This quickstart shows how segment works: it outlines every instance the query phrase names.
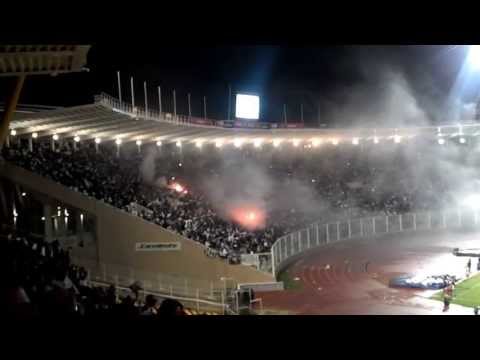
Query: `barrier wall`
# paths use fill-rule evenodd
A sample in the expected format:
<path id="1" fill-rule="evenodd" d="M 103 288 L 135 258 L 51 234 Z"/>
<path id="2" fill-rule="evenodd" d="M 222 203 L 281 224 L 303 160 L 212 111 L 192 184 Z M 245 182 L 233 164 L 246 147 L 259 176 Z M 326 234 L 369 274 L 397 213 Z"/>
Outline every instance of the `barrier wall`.
<path id="1" fill-rule="evenodd" d="M 113 264 L 132 268 L 137 273 L 143 272 L 169 274 L 188 278 L 191 286 L 195 286 L 196 281 L 200 284 L 213 281 L 217 282 L 222 278 L 233 278 L 236 282 L 241 283 L 272 282 L 274 277 L 270 274 L 263 273 L 251 267 L 239 265 L 231 265 L 219 259 L 212 259 L 204 256 L 204 248 L 201 244 L 182 237 L 159 226 L 127 213 L 95 199 L 86 196 L 59 184 L 19 167 L 7 163 L 0 166 L 0 176 L 24 187 L 89 213 L 96 217 L 96 235 L 98 247 L 98 263 Z M 136 242 L 179 242 L 181 246 L 181 251 L 135 251 Z"/>
<path id="2" fill-rule="evenodd" d="M 307 250 L 344 240 L 368 237 L 393 233 L 459 228 L 479 228 L 479 209 L 459 208 L 443 211 L 411 213 L 379 216 L 357 219 L 351 219 L 325 224 L 315 223 L 305 228 L 282 237 L 277 240 L 271 248 L 273 272 L 275 276 L 300 254 Z"/>

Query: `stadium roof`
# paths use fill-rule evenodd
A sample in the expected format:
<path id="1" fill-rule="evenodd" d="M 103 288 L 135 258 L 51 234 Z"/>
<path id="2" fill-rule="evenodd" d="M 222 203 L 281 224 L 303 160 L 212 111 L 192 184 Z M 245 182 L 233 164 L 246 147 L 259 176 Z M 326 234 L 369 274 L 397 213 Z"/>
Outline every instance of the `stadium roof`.
<path id="1" fill-rule="evenodd" d="M 297 145 L 303 142 L 311 142 L 316 143 L 330 142 L 334 143 L 368 141 L 401 138 L 411 138 L 419 135 L 451 137 L 465 135 L 480 135 L 480 124 L 469 124 L 434 127 L 387 129 L 389 128 L 367 129 L 358 128 L 346 129 L 259 129 L 226 128 L 216 125 L 204 125 L 193 122 L 191 118 L 164 113 L 160 114 L 150 111 L 146 116 L 143 109 L 133 109 L 130 105 L 123 103 L 107 95 L 98 96 L 93 104 L 51 110 L 30 114 L 16 114 L 14 121 L 10 124 L 10 128 L 16 136 L 28 136 L 36 132 L 38 138 L 50 137 L 56 134 L 61 138 L 70 138 L 78 136 L 81 141 L 100 138 L 102 142 L 121 139 L 123 143 L 139 141 L 146 143 L 160 141 L 167 143 L 172 142 L 197 143 L 251 143 L 255 144 L 289 142 Z"/>
<path id="2" fill-rule="evenodd" d="M 0 76 L 12 76 L 26 74 L 44 74 L 57 75 L 63 73 L 77 72 L 85 70 L 86 59 L 90 46 L 82 45 L 0 45 Z"/>

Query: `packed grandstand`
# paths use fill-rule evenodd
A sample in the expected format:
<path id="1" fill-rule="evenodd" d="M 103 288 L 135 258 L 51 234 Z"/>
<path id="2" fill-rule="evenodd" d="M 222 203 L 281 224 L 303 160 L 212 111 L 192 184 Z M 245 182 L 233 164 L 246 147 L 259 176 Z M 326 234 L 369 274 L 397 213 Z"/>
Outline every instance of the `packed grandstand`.
<path id="1" fill-rule="evenodd" d="M 439 208 L 452 201 L 450 194 L 462 184 L 448 183 L 435 161 L 425 168 L 425 148 L 434 145 L 431 140 L 415 139 L 397 145 L 393 143 L 359 146 L 353 144 L 313 146 L 308 142 L 300 148 L 287 144 L 281 149 L 266 145 L 261 149 L 250 147 L 220 149 L 211 144 L 200 149 L 192 144 L 179 148 L 175 142 L 158 146 L 154 143 L 140 149 L 135 144 L 125 145 L 117 156 L 118 146 L 112 142 L 99 145 L 92 141 L 75 141 L 72 137 L 59 141 L 52 150 L 50 137 L 37 138 L 31 152 L 25 139 L 12 140 L 10 146 L 4 148 L 3 155 L 5 160 L 58 182 L 77 191 L 129 212 L 205 245 L 209 252 L 237 264 L 241 254 L 266 253 L 277 238 L 316 221 L 330 221 L 341 218 L 352 218 L 375 214 L 397 214 L 417 210 Z M 419 168 L 423 167 L 423 174 L 419 175 Z"/>
<path id="2" fill-rule="evenodd" d="M 206 254 L 227 260 L 233 265 L 239 263 L 242 254 L 267 253 L 276 239 L 313 222 L 359 217 L 375 214 L 399 214 L 417 210 L 439 209 L 452 202 L 455 192 L 463 189 L 463 181 L 453 181 L 443 172 L 445 160 L 436 137 L 409 137 L 399 143 L 385 138 L 383 142 L 318 143 L 314 140 L 291 143 L 236 146 L 235 141 L 229 146 L 220 147 L 214 142 L 200 146 L 195 142 L 180 146 L 177 139 L 161 144 L 154 142 L 140 146 L 132 141 L 121 146 L 118 142 L 97 141 L 93 134 L 86 140 L 79 141 L 76 135 L 59 138 L 58 133 L 43 131 L 39 137 L 27 132 L 19 136 L 28 123 L 28 117 L 21 117 L 14 125 L 9 141 L 2 154 L 4 160 L 50 179 L 85 195 L 102 201 L 204 245 Z M 35 311 L 39 313 L 68 313 L 73 316 L 94 314 L 134 316 L 162 313 L 155 298 L 150 295 L 141 303 L 136 285 L 131 287 L 130 292 L 119 304 L 113 287 L 106 288 L 87 286 L 85 269 L 72 265 L 67 251 L 59 248 L 58 242 L 48 243 L 17 231 L 5 231 L 4 253 L 10 261 L 2 262 L 14 276 L 10 280 L 25 283 L 24 287 L 9 295 L 36 303 Z M 452 137 L 449 146 L 449 160 L 460 164 L 469 148 Z M 181 305 L 174 303 L 172 312 L 183 311 Z M 48 118 L 48 112 L 41 115 L 40 119 Z M 32 116 L 38 122 L 39 114 Z"/>

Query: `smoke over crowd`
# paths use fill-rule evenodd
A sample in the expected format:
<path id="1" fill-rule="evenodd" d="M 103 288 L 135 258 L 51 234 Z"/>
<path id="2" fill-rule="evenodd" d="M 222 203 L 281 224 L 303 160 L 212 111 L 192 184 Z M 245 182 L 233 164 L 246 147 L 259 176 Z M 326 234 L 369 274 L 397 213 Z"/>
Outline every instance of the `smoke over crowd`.
<path id="1" fill-rule="evenodd" d="M 231 148 L 202 153 L 199 149 L 184 150 L 181 155 L 184 166 L 181 172 L 188 183 L 203 195 L 222 217 L 231 219 L 235 209 L 254 208 L 260 213 L 267 213 L 267 223 L 274 220 L 276 212 L 283 211 L 293 214 L 300 212 L 308 214 L 309 219 L 321 219 L 339 213 L 340 206 L 332 206 L 332 198 L 326 199 L 319 187 L 326 183 L 325 178 L 329 176 L 334 180 L 343 172 L 345 192 L 357 192 L 366 187 L 372 198 L 399 193 L 423 194 L 421 201 L 427 208 L 436 197 L 440 198 L 438 192 L 442 190 L 442 206 L 452 205 L 478 188 L 479 175 L 476 160 L 477 146 L 470 139 L 468 144 L 458 144 L 458 139 L 447 139 L 446 145 L 439 145 L 433 133 L 431 139 L 411 139 L 397 146 L 392 143 L 379 145 L 365 144 L 354 150 L 351 144 L 342 144 L 336 149 L 321 149 L 303 152 L 289 148 L 271 151 L 241 150 Z M 358 70 L 364 80 L 349 86 L 338 87 L 322 99 L 323 115 L 332 126 L 343 128 L 357 127 L 368 128 L 392 128 L 432 126 L 447 123 L 468 122 L 474 119 L 475 103 L 462 99 L 461 94 L 450 94 L 449 88 L 441 89 L 433 79 L 431 73 L 418 70 L 409 73 L 397 64 L 389 64 L 367 57 L 358 62 Z M 144 178 L 150 182 L 157 181 L 157 186 L 167 186 L 164 176 L 155 177 L 155 170 L 164 167 L 167 174 L 172 172 L 172 164 L 159 159 L 155 149 L 145 157 L 141 167 Z M 337 200 L 346 202 L 340 208 L 348 208 L 349 213 L 366 215 L 366 210 L 358 211 L 357 205 L 343 200 Z M 362 167 L 369 167 L 371 172 L 367 181 L 362 173 Z M 305 168 L 313 168 L 312 176 L 306 177 Z M 344 156 L 332 155 L 332 151 L 345 152 Z M 308 164 L 297 165 L 303 162 L 317 162 L 319 166 Z M 328 152 L 324 159 L 321 152 Z"/>

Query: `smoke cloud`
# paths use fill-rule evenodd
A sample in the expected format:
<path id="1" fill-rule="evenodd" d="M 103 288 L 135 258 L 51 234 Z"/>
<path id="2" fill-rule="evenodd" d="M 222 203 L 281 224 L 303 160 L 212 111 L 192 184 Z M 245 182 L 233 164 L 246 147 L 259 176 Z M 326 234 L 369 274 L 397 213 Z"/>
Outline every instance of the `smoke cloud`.
<path id="1" fill-rule="evenodd" d="M 464 101 L 459 97 L 447 103 L 448 95 L 440 90 L 434 81 L 426 75 L 419 75 L 414 83 L 399 66 L 368 62 L 360 69 L 366 80 L 362 83 L 337 89 L 323 100 L 323 115 L 336 127 L 398 128 L 416 126 L 429 126 L 445 122 L 458 122 L 474 119 L 475 103 Z M 430 142 L 423 140 L 397 146 L 390 144 L 366 147 L 360 155 L 358 151 L 353 151 L 333 162 L 328 166 L 342 168 L 349 161 L 356 161 L 356 156 L 378 167 L 372 180 L 373 190 L 368 189 L 373 197 L 381 193 L 416 192 L 420 200 L 426 206 L 446 196 L 447 202 L 440 205 L 446 207 L 455 205 L 471 194 L 480 191 L 480 166 L 478 158 L 479 148 L 470 144 L 466 146 L 455 144 L 450 139 L 445 146 L 438 145 L 433 138 Z M 276 176 L 270 167 L 272 163 L 272 155 L 266 153 L 264 161 L 256 161 L 254 156 L 245 159 L 238 150 L 225 148 L 216 155 L 210 153 L 203 156 L 215 156 L 219 173 L 215 174 L 202 171 L 191 180 L 221 216 L 228 218 L 232 208 L 244 207 L 253 205 L 269 214 L 285 209 L 309 214 L 318 221 L 329 218 L 339 210 L 330 204 L 328 199 L 321 197 L 315 189 L 316 183 L 295 178 L 295 172 L 290 176 Z M 140 168 L 145 181 L 153 184 L 156 180 L 157 152 L 153 150 L 147 153 Z M 354 182 L 362 177 L 350 178 L 352 186 L 363 186 Z M 164 186 L 164 182 L 157 182 L 157 186 Z M 342 152 L 341 144 L 336 151 Z M 292 158 L 290 163 L 295 164 L 296 160 Z M 438 189 L 446 189 L 441 194 Z M 452 193 L 446 193 L 450 188 Z"/>

